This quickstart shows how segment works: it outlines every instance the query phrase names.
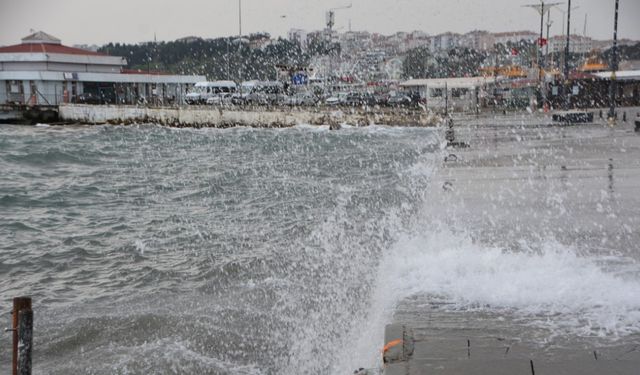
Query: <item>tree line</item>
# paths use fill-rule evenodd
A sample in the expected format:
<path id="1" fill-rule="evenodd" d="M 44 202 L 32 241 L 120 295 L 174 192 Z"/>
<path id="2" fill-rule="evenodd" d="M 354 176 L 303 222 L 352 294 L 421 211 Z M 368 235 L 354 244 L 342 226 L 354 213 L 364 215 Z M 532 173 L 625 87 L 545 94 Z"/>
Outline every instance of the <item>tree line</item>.
<path id="1" fill-rule="evenodd" d="M 153 72 L 159 71 L 177 74 L 193 74 L 204 75 L 212 80 L 230 80 L 239 81 L 251 79 L 269 80 L 275 78 L 277 73 L 276 65 L 281 64 L 291 66 L 307 66 L 312 56 L 340 53 L 339 45 L 320 39 L 312 39 L 304 51 L 298 42 L 280 38 L 270 41 L 269 34 L 260 33 L 241 38 L 226 38 L 206 39 L 197 38 L 164 42 L 150 42 L 135 44 L 110 43 L 99 48 L 99 52 L 127 58 L 127 68 Z M 267 40 L 268 42 L 261 46 L 257 42 Z"/>
<path id="2" fill-rule="evenodd" d="M 478 51 L 468 48 L 457 47 L 449 50 L 432 53 L 428 47 L 419 47 L 409 50 L 406 54 L 403 64 L 403 78 L 435 78 L 477 76 L 481 73 L 481 67 L 494 66 L 501 66 L 515 64 L 524 67 L 533 67 L 537 62 L 537 43 L 523 40 L 517 43 L 497 44 L 492 52 Z M 640 42 L 634 45 L 618 47 L 619 61 L 626 60 L 640 60 Z M 551 53 L 544 58 L 544 66 L 557 66 L 562 70 L 564 65 L 564 51 Z M 569 67 L 572 71 L 579 68 L 584 61 L 585 54 L 570 53 L 568 57 Z M 588 54 L 589 57 L 594 57 L 607 63 L 611 62 L 612 48 L 594 54 Z"/>

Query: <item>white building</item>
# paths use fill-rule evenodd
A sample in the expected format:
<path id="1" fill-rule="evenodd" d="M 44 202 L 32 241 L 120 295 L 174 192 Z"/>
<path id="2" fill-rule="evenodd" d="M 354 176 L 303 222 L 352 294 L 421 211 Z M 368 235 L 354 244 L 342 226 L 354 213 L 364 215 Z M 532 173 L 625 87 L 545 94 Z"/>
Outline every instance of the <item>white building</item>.
<path id="1" fill-rule="evenodd" d="M 62 45 L 59 39 L 40 31 L 23 38 L 21 44 L 4 47 L 0 47 L 0 104 L 56 105 L 66 102 L 85 102 L 95 104 L 109 103 L 118 104 L 152 103 L 159 104 L 182 104 L 186 92 L 197 82 L 207 80 L 204 76 L 171 75 L 128 70 L 124 68 L 127 63 L 124 58 Z"/>
<path id="2" fill-rule="evenodd" d="M 307 47 L 308 43 L 308 34 L 305 30 L 301 29 L 290 29 L 288 32 L 288 39 L 293 42 L 297 42 L 303 49 Z"/>
<path id="3" fill-rule="evenodd" d="M 486 31 L 479 30 L 475 30 L 467 33 L 462 36 L 460 46 L 474 49 L 477 51 L 487 51 L 492 49 L 495 44 L 495 40 L 494 35 Z"/>
<path id="4" fill-rule="evenodd" d="M 569 49 L 570 53 L 586 54 L 590 52 L 593 48 L 593 40 L 589 37 L 571 34 L 570 37 Z M 555 53 L 564 52 L 566 44 L 566 36 L 555 36 L 550 38 L 549 43 L 549 53 Z"/>
<path id="5" fill-rule="evenodd" d="M 461 41 L 461 35 L 459 34 L 448 32 L 431 37 L 430 42 L 430 48 L 431 52 L 443 51 L 447 51 L 456 47 L 460 45 Z"/>
<path id="6" fill-rule="evenodd" d="M 493 35 L 495 44 L 501 44 L 505 45 L 508 43 L 518 43 L 523 40 L 529 42 L 534 42 L 538 40 L 540 34 L 530 31 L 517 31 L 515 32 L 510 32 L 494 33 Z"/>
<path id="7" fill-rule="evenodd" d="M 488 94 L 495 85 L 496 81 L 491 77 L 466 77 L 462 78 L 420 79 L 412 79 L 401 83 L 400 86 L 418 92 L 420 96 L 424 101 L 427 108 L 432 109 L 441 109 L 445 108 L 445 103 L 450 108 L 466 111 L 476 109 L 484 99 L 488 97 Z"/>

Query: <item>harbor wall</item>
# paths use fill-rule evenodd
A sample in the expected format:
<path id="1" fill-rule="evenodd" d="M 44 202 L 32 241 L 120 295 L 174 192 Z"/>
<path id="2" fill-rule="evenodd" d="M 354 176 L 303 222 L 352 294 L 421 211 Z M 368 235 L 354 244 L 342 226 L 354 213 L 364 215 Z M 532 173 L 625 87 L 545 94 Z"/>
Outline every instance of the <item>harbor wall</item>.
<path id="1" fill-rule="evenodd" d="M 225 127 L 240 126 L 263 127 L 289 127 L 301 124 L 320 125 L 335 125 L 346 124 L 360 126 L 372 125 L 425 126 L 435 125 L 436 117 L 420 109 L 390 108 L 316 108 L 278 107 L 274 108 L 258 107 L 247 108 L 193 107 L 146 107 L 115 105 L 99 105 L 65 104 L 59 107 L 60 120 L 66 122 L 97 124 L 111 123 L 116 124 L 145 123 L 155 123 L 172 126 L 197 127 Z"/>

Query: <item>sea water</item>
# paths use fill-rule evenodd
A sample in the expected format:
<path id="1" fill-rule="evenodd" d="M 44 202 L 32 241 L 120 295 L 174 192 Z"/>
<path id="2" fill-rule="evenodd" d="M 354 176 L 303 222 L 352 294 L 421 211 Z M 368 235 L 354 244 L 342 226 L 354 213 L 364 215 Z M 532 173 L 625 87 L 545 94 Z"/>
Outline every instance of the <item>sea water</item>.
<path id="1" fill-rule="evenodd" d="M 640 329 L 639 268 L 632 251 L 608 251 L 606 266 L 601 255 L 583 251 L 560 238 L 531 241 L 516 235 L 506 241 L 479 236 L 483 229 L 443 213 L 442 164 L 442 139 L 437 129 L 372 126 L 329 131 L 328 127 L 302 126 L 286 129 L 176 129 L 151 125 L 121 126 L 21 127 L 0 126 L 0 308 L 8 326 L 11 298 L 22 295 L 32 295 L 35 313 L 34 372 L 44 374 L 186 374 L 328 374 L 351 373 L 355 367 L 377 367 L 384 328 L 400 302 L 417 294 L 446 300 L 455 309 L 484 309 L 518 315 L 535 327 L 551 325 L 565 334 L 579 336 L 634 337 Z M 10 336 L 0 346 L 0 370 L 6 371 L 10 355 Z M 518 246 L 508 245 L 513 239 L 527 242 Z M 528 233 L 541 234 L 541 229 L 529 228 Z M 486 223 L 488 235 L 496 229 Z"/>

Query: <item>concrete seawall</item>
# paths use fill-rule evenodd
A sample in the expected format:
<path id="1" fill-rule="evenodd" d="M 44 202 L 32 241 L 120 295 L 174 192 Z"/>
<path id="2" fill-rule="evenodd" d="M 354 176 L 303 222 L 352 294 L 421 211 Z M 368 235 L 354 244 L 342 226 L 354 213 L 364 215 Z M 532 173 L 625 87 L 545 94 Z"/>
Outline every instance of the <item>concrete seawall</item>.
<path id="1" fill-rule="evenodd" d="M 308 108 L 277 107 L 273 108 L 259 107 L 235 108 L 205 107 L 146 107 L 111 105 L 96 105 L 64 104 L 59 107 L 60 121 L 96 124 L 113 123 L 121 124 L 149 122 L 172 126 L 197 127 L 222 127 L 240 126 L 263 127 L 289 127 L 301 124 L 320 125 L 348 124 L 358 126 L 365 126 L 374 124 L 404 126 L 432 126 L 437 122 L 437 118 L 429 113 L 417 109 L 393 108 L 330 108 L 326 107 Z"/>

